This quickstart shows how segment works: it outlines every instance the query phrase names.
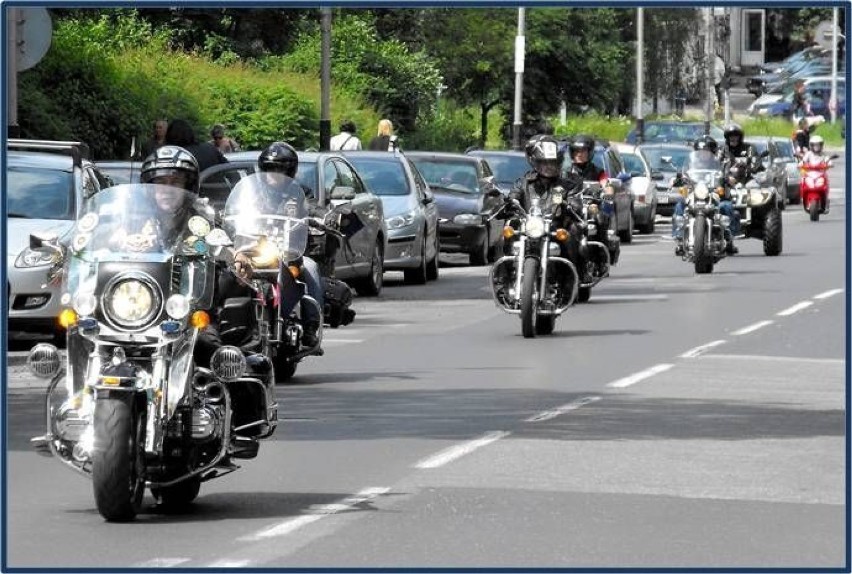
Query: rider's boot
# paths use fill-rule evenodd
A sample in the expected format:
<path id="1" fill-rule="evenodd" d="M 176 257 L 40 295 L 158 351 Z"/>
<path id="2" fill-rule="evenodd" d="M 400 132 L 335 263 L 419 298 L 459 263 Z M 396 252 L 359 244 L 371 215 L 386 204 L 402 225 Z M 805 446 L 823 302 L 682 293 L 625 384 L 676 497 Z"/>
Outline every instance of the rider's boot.
<path id="1" fill-rule="evenodd" d="M 309 321 L 305 323 L 302 338 L 302 342 L 307 348 L 312 348 L 318 345 L 319 341 L 318 335 L 319 327 L 319 323 L 316 321 Z"/>

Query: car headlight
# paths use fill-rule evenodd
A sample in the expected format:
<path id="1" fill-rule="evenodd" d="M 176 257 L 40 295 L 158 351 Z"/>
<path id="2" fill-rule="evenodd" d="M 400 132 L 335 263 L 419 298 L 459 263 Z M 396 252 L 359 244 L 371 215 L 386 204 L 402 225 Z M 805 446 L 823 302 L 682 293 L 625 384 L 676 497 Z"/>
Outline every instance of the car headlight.
<path id="1" fill-rule="evenodd" d="M 78 292 L 73 299 L 73 307 L 79 316 L 84 317 L 92 316 L 97 308 L 97 301 L 93 293 L 89 292 Z"/>
<path id="2" fill-rule="evenodd" d="M 398 229 L 405 227 L 414 223 L 416 213 L 412 211 L 412 212 L 394 216 L 386 219 L 386 223 L 389 230 Z"/>
<path id="3" fill-rule="evenodd" d="M 18 256 L 15 262 L 15 268 L 30 268 L 34 267 L 47 266 L 53 264 L 53 256 L 50 252 L 36 251 L 26 247 Z"/>
<path id="4" fill-rule="evenodd" d="M 709 197 L 709 190 L 706 184 L 701 182 L 695 185 L 694 192 L 695 198 L 702 201 L 706 201 Z"/>
<path id="5" fill-rule="evenodd" d="M 461 225 L 473 225 L 480 224 L 484 221 L 481 215 L 473 214 L 459 214 L 453 218 L 453 223 Z"/>
<path id="6" fill-rule="evenodd" d="M 532 238 L 539 238 L 544 234 L 545 230 L 545 223 L 543 219 L 539 217 L 530 217 L 527 221 L 525 231 L 528 236 Z"/>
<path id="7" fill-rule="evenodd" d="M 111 320 L 123 327 L 136 327 L 141 326 L 154 319 L 157 313 L 160 300 L 157 292 L 152 284 L 137 277 L 119 277 L 108 286 L 104 300 L 104 311 Z"/>

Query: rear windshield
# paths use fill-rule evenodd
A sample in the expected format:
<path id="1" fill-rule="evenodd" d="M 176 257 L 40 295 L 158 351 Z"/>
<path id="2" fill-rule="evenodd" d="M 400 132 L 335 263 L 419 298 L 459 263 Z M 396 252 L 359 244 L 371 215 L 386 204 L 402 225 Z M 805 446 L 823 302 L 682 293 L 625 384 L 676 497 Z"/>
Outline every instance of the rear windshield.
<path id="1" fill-rule="evenodd" d="M 409 191 L 402 165 L 395 157 L 392 161 L 380 159 L 374 159 L 359 157 L 353 154 L 346 156 L 355 167 L 362 179 L 373 193 L 380 196 L 395 196 L 408 195 Z"/>
<path id="2" fill-rule="evenodd" d="M 488 156 L 483 156 L 494 174 L 495 181 L 503 183 L 513 184 L 527 172 L 530 168 L 529 164 L 524 156 L 500 155 L 490 155 Z"/>
<path id="3" fill-rule="evenodd" d="M 10 167 L 7 174 L 6 206 L 8 217 L 35 219 L 70 220 L 75 219 L 75 210 L 73 176 L 71 172 L 42 169 L 25 169 Z"/>
<path id="4" fill-rule="evenodd" d="M 478 179 L 476 167 L 472 162 L 459 162 L 421 158 L 411 158 L 424 178 L 431 187 L 440 187 L 466 193 L 478 193 Z"/>

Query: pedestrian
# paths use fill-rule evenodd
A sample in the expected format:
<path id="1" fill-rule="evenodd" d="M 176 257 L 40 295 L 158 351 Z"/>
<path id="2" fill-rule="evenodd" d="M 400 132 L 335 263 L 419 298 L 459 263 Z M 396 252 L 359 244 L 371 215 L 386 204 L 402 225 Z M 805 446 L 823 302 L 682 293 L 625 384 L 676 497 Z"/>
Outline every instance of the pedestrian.
<path id="1" fill-rule="evenodd" d="M 153 127 L 152 137 L 143 142 L 141 149 L 141 155 L 143 159 L 148 157 L 150 155 L 157 149 L 166 144 L 165 140 L 168 123 L 166 119 L 158 119 L 153 122 Z"/>
<path id="2" fill-rule="evenodd" d="M 797 80 L 794 85 L 794 92 L 792 102 L 792 115 L 794 123 L 798 124 L 802 118 L 808 115 L 809 109 L 804 81 L 802 80 Z"/>
<path id="3" fill-rule="evenodd" d="M 393 151 L 398 148 L 398 137 L 393 134 L 393 123 L 388 119 L 381 119 L 378 124 L 377 136 L 372 139 L 369 144 L 369 150 L 382 151 Z"/>
<path id="4" fill-rule="evenodd" d="M 175 119 L 168 126 L 166 133 L 166 143 L 169 145 L 174 145 L 182 147 L 191 153 L 195 158 L 198 164 L 200 172 L 213 165 L 224 163 L 228 161 L 215 145 L 208 142 L 198 142 L 192 127 L 186 120 L 180 119 Z"/>
<path id="5" fill-rule="evenodd" d="M 357 130 L 356 126 L 352 120 L 346 119 L 339 125 L 340 133 L 334 136 L 330 140 L 330 150 L 334 151 L 341 150 L 345 151 L 362 149 L 362 143 L 356 134 Z"/>
<path id="6" fill-rule="evenodd" d="M 716 55 L 714 65 L 714 87 L 718 104 L 719 106 L 723 105 L 723 90 L 722 88 L 726 73 L 726 68 L 724 60 L 718 55 Z"/>
<path id="7" fill-rule="evenodd" d="M 230 153 L 240 151 L 240 146 L 234 139 L 225 135 L 225 127 L 220 124 L 215 124 L 211 130 L 211 139 L 209 142 L 219 149 L 220 153 Z"/>

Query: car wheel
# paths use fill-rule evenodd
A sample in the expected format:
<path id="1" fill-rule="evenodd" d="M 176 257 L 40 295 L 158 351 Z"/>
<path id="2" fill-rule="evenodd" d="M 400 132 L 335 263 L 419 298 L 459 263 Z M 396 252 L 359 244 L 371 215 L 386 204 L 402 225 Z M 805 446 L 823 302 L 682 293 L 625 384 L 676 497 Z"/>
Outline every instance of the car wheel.
<path id="1" fill-rule="evenodd" d="M 404 280 L 406 284 L 421 285 L 427 283 L 428 273 L 426 238 L 425 231 L 421 247 L 421 254 L 420 263 L 417 268 L 407 269 L 404 270 Z"/>
<path id="2" fill-rule="evenodd" d="M 439 264 L 440 242 L 439 236 L 436 231 L 435 242 L 435 255 L 433 259 L 428 263 L 427 268 L 427 280 L 437 280 L 439 277 Z"/>
<path id="3" fill-rule="evenodd" d="M 383 284 L 383 252 L 381 239 L 378 239 L 373 251 L 370 270 L 369 274 L 355 284 L 356 293 L 361 296 L 378 296 L 381 292 Z"/>
<path id="4" fill-rule="evenodd" d="M 655 230 L 655 223 L 656 213 L 652 212 L 650 215 L 648 222 L 640 226 L 640 233 L 647 234 L 653 234 Z"/>
<path id="5" fill-rule="evenodd" d="M 628 244 L 632 243 L 634 222 L 633 217 L 632 208 L 628 208 L 628 223 L 627 228 L 618 232 L 618 236 L 622 243 Z"/>
<path id="6" fill-rule="evenodd" d="M 488 262 L 493 263 L 502 256 L 504 247 L 504 239 L 502 233 L 493 247 L 492 245 L 488 251 Z"/>
<path id="7" fill-rule="evenodd" d="M 783 194 L 779 190 L 780 200 L 778 203 L 780 210 L 784 211 L 786 209 L 788 194 L 787 184 L 783 185 Z"/>
<path id="8" fill-rule="evenodd" d="M 482 266 L 488 264 L 489 252 L 489 239 L 487 231 L 482 241 L 477 247 L 476 250 L 469 255 L 470 265 L 475 266 Z"/>

